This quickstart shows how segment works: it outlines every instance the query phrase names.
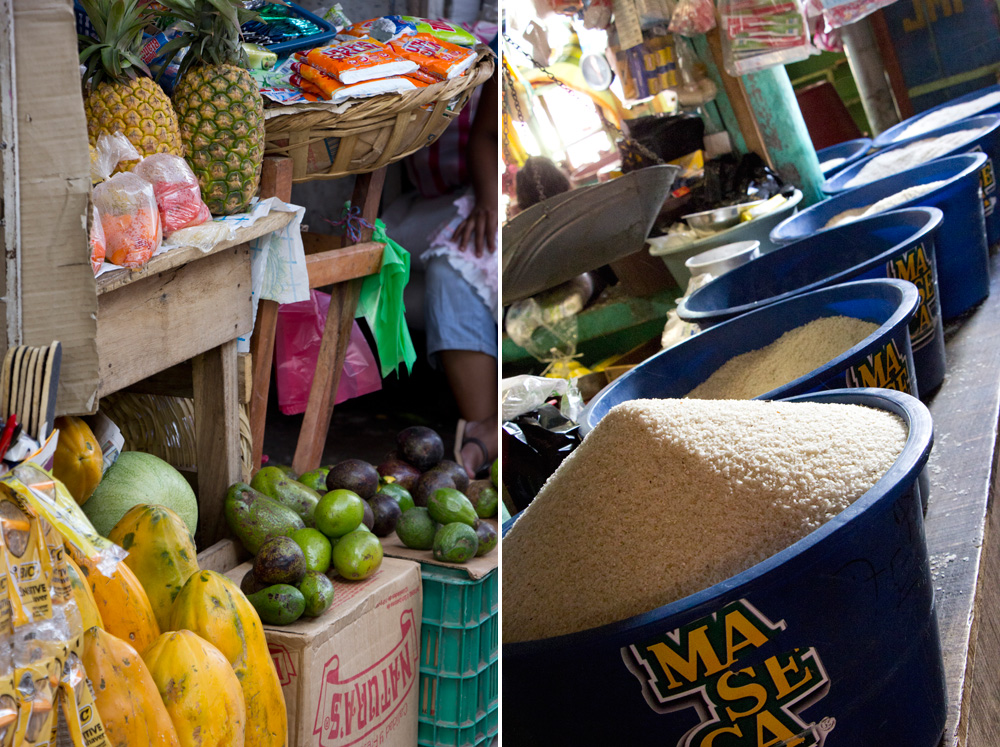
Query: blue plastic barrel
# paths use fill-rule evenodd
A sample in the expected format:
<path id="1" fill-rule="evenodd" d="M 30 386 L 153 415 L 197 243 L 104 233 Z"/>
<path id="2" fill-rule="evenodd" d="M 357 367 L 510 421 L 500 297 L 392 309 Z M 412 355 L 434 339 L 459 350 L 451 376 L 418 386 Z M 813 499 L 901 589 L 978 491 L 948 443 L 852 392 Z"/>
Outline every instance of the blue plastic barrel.
<path id="1" fill-rule="evenodd" d="M 918 137 L 899 142 L 859 161 L 830 178 L 821 185 L 822 192 L 834 194 L 853 188 L 846 186 L 867 163 L 883 154 L 921 140 L 930 139 L 960 131 L 988 127 L 987 131 L 975 139 L 941 156 L 946 156 L 972 152 L 984 152 L 989 158 L 980 171 L 980 184 L 985 217 L 988 246 L 993 247 L 1000 243 L 1000 212 L 997 208 L 998 194 L 994 164 L 1000 163 L 1000 113 L 992 113 L 969 118 Z"/>
<path id="2" fill-rule="evenodd" d="M 948 101 L 911 117 L 879 134 L 872 142 L 872 147 L 879 149 L 891 146 L 910 138 L 900 136 L 908 127 L 925 118 L 941 110 L 952 106 L 964 104 L 988 95 L 1000 92 L 1000 83 L 977 90 Z M 1000 111 L 1000 103 L 996 103 L 969 116 L 976 116 Z"/>
<path id="3" fill-rule="evenodd" d="M 817 151 L 817 155 L 822 171 L 823 177 L 827 179 L 865 156 L 871 147 L 873 142 L 871 138 L 859 138 L 842 142 Z M 823 163 L 843 158 L 844 160 L 826 169 L 822 169 Z"/>
<path id="4" fill-rule="evenodd" d="M 794 400 L 864 405 L 897 413 L 908 425 L 907 443 L 894 465 L 868 492 L 826 524 L 783 551 L 741 573 L 690 596 L 626 620 L 567 635 L 502 645 L 504 734 L 511 744 L 656 747 L 690 744 L 781 744 L 828 745 L 934 747 L 942 736 L 946 715 L 943 665 L 920 501 L 915 484 L 932 448 L 932 416 L 919 401 L 903 393 L 877 389 L 823 391 Z M 802 734 L 803 742 L 788 742 L 771 734 Z"/>
<path id="5" fill-rule="evenodd" d="M 706 380 L 732 357 L 768 346 L 786 332 L 820 318 L 832 316 L 848 316 L 881 325 L 871 335 L 825 365 L 793 381 L 761 395 L 756 399 L 773 399 L 828 389 L 874 386 L 906 391 L 916 397 L 918 384 L 913 363 L 908 325 L 920 301 L 918 289 L 908 281 L 882 279 L 854 281 L 793 296 L 718 324 L 648 359 L 612 382 L 591 399 L 580 418 L 581 433 L 586 434 L 614 406 L 625 401 L 644 398 L 680 398 Z"/>
<path id="6" fill-rule="evenodd" d="M 935 255 L 943 318 L 947 320 L 956 317 L 989 296 L 989 256 L 983 208 L 980 192 L 979 174 L 988 157 L 982 153 L 950 156 L 923 164 L 905 172 L 838 194 L 808 208 L 784 221 L 773 229 L 770 237 L 773 244 L 782 245 L 834 229 L 824 229 L 825 224 L 832 218 L 846 210 L 870 205 L 911 186 L 946 181 L 943 185 L 898 207 L 933 206 L 944 212 L 944 228 L 935 236 Z"/>

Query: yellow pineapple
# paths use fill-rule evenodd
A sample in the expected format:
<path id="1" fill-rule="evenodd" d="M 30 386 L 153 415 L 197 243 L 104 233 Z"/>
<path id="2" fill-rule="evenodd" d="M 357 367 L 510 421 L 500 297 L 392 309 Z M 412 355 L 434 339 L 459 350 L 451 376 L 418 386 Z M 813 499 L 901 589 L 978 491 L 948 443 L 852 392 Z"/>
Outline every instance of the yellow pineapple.
<path id="1" fill-rule="evenodd" d="M 264 127 L 263 104 L 256 82 L 246 68 L 246 55 L 240 40 L 240 23 L 246 16 L 241 4 L 232 0 L 168 0 L 163 2 L 170 14 L 185 23 L 186 33 L 163 48 L 173 52 L 185 46 L 187 50 L 180 63 L 178 81 L 173 94 L 173 101 L 180 123 L 181 137 L 187 152 L 187 159 L 199 180 L 204 200 L 213 214 L 231 214 L 245 211 L 258 188 L 264 147 Z"/>
<path id="2" fill-rule="evenodd" d="M 149 71 L 139 56 L 143 29 L 149 20 L 139 0 L 82 0 L 82 4 L 98 34 L 99 40 L 86 46 L 81 53 L 81 64 L 86 67 L 84 78 L 87 91 L 84 104 L 90 144 L 95 146 L 99 135 L 122 132 L 143 156 L 163 152 L 183 155 L 183 148 L 176 114 L 169 98 L 149 76 Z"/>

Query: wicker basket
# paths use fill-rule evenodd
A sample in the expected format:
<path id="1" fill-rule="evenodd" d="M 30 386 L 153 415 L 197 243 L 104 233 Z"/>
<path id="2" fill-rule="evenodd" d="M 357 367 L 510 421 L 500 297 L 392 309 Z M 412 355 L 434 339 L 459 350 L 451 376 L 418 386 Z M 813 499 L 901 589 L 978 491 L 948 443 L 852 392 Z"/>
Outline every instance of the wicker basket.
<path id="1" fill-rule="evenodd" d="M 290 157 L 293 162 L 293 182 L 297 183 L 316 179 L 332 179 L 376 170 L 405 157 L 435 141 L 466 104 L 474 89 L 492 75 L 494 68 L 493 52 L 482 46 L 476 64 L 463 76 L 402 94 L 388 94 L 365 99 L 352 105 L 341 113 L 298 105 L 269 110 L 265 133 L 265 155 Z"/>
<path id="2" fill-rule="evenodd" d="M 124 450 L 145 452 L 160 457 L 179 470 L 193 471 L 197 468 L 196 445 L 194 430 L 194 401 L 187 398 L 129 392 L 116 392 L 102 398 L 100 408 L 121 430 L 124 440 Z M 246 405 L 240 404 L 240 445 L 243 480 L 249 482 L 252 462 L 250 424 Z"/>

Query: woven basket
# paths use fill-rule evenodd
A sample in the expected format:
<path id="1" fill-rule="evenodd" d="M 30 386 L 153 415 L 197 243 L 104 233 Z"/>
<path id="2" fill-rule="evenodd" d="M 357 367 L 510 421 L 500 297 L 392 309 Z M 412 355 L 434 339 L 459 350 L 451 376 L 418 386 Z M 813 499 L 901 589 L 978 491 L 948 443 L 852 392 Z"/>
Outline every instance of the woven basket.
<path id="1" fill-rule="evenodd" d="M 362 100 L 339 114 L 324 109 L 289 107 L 270 110 L 265 126 L 265 155 L 290 157 L 293 162 L 293 182 L 297 183 L 316 179 L 331 179 L 373 171 L 405 157 L 434 142 L 464 107 L 475 88 L 486 81 L 494 71 L 492 51 L 484 47 L 479 50 L 479 57 L 468 73 L 460 77 L 401 94 L 387 94 Z"/>
<path id="2" fill-rule="evenodd" d="M 187 398 L 127 392 L 118 392 L 102 397 L 100 408 L 120 429 L 124 438 L 124 450 L 145 452 L 159 457 L 179 470 L 192 471 L 197 469 L 196 442 L 194 428 L 194 401 Z M 240 405 L 240 445 L 243 480 L 249 482 L 252 461 L 250 424 L 246 405 Z"/>

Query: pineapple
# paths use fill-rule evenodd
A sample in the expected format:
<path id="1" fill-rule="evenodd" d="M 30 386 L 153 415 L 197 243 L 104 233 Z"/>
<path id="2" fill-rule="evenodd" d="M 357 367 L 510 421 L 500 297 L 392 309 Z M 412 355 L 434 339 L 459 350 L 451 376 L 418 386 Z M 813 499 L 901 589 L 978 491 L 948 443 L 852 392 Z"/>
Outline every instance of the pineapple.
<path id="1" fill-rule="evenodd" d="M 82 4 L 99 36 L 99 41 L 84 40 L 86 47 L 81 53 L 81 63 L 86 69 L 84 76 L 88 90 L 84 102 L 90 145 L 95 145 L 100 134 L 123 133 L 143 156 L 163 152 L 184 155 L 177 117 L 169 98 L 149 76 L 149 71 L 139 57 L 143 30 L 149 19 L 139 0 L 82 0 Z"/>
<path id="2" fill-rule="evenodd" d="M 199 180 L 204 200 L 213 214 L 226 215 L 245 211 L 258 188 L 264 147 L 264 127 L 263 104 L 256 82 L 246 68 L 246 55 L 241 43 L 240 24 L 246 13 L 237 0 L 163 0 L 169 15 L 184 23 L 185 32 L 165 48 L 173 46 L 171 52 L 186 47 L 173 95 L 173 103 L 179 117 L 182 140 L 187 150 L 187 158 Z"/>

